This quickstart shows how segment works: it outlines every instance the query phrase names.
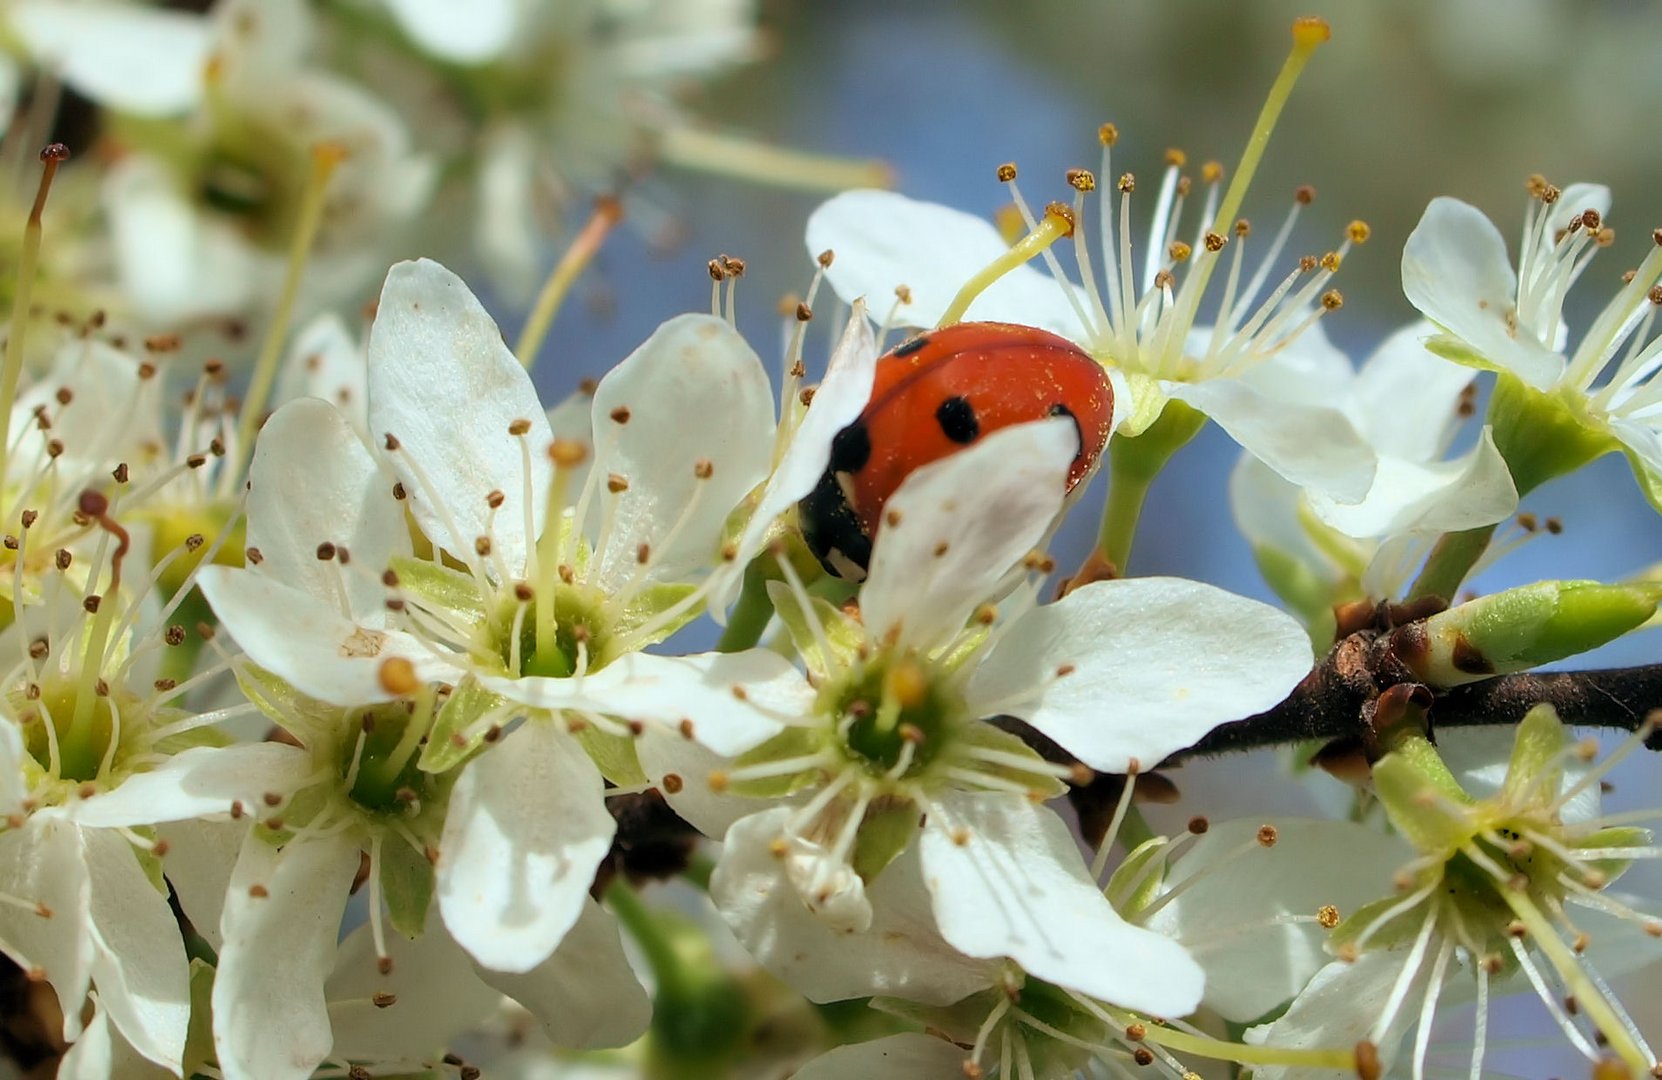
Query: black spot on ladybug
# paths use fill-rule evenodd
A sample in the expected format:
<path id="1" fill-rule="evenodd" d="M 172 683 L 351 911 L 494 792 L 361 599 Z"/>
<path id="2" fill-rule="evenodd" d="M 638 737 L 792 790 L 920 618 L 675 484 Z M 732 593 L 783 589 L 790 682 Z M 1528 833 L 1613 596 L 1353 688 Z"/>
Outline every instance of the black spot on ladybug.
<path id="1" fill-rule="evenodd" d="M 916 352 L 929 343 L 928 335 L 919 335 L 901 344 L 891 351 L 890 355 L 900 357 L 906 356 Z"/>
<path id="2" fill-rule="evenodd" d="M 869 432 L 864 422 L 857 419 L 842 429 L 833 438 L 829 463 L 829 472 L 855 473 L 863 468 L 869 460 L 872 449 Z"/>
<path id="3" fill-rule="evenodd" d="M 962 444 L 972 443 L 980 433 L 979 422 L 972 406 L 964 396 L 954 396 L 943 401 L 937 409 L 935 414 L 944 434 L 952 441 Z"/>
<path id="4" fill-rule="evenodd" d="M 837 555 L 862 569 L 868 564 L 872 546 L 849 502 L 834 470 L 827 469 L 813 491 L 799 503 L 801 525 L 806 543 L 828 572 L 842 577 L 845 567 L 837 565 Z"/>

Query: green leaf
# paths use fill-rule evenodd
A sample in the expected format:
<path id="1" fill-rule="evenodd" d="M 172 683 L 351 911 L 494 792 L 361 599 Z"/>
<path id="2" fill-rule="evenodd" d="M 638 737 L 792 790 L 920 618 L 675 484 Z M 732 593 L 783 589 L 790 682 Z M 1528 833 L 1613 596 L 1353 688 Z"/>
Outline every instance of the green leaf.
<path id="1" fill-rule="evenodd" d="M 489 725 L 478 722 L 488 714 L 500 713 L 499 722 L 505 723 L 515 712 L 509 700 L 485 689 L 473 676 L 466 676 L 454 689 L 435 717 L 433 729 L 421 754 L 419 768 L 425 772 L 442 773 L 459 766 L 482 745 Z"/>
<path id="2" fill-rule="evenodd" d="M 416 939 L 422 934 L 433 895 L 435 878 L 434 869 L 425 854 L 396 836 L 389 836 L 381 846 L 378 871 L 380 887 L 393 927 L 407 938 Z"/>

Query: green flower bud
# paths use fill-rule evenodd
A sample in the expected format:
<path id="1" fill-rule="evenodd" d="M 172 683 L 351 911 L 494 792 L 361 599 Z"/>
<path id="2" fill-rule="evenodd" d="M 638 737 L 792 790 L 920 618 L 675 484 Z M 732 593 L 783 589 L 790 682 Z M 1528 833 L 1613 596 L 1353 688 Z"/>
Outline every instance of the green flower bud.
<path id="1" fill-rule="evenodd" d="M 1548 581 L 1512 589 L 1464 603 L 1397 632 L 1394 650 L 1421 681 L 1435 687 L 1450 687 L 1541 665 L 1597 648 L 1644 624 L 1656 611 L 1662 585 L 1651 583 L 1609 585 L 1592 581 Z"/>

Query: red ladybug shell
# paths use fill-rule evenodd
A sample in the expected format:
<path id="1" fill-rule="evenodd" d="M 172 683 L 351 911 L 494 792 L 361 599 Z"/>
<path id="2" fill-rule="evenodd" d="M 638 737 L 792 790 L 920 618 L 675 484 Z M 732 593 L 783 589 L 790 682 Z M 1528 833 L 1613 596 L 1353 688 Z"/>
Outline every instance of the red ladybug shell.
<path id="1" fill-rule="evenodd" d="M 885 502 L 913 470 L 945 457 L 1001 428 L 1059 415 L 1072 415 L 1078 428 L 1081 446 L 1068 474 L 1069 490 L 1090 471 L 1108 440 L 1114 400 L 1110 381 L 1100 365 L 1067 339 L 1040 329 L 1006 323 L 978 322 L 957 324 L 913 337 L 878 359 L 871 397 L 861 415 L 834 438 L 830 463 L 817 488 L 800 503 L 803 530 L 810 547 L 831 572 L 842 574 L 865 567 Z"/>

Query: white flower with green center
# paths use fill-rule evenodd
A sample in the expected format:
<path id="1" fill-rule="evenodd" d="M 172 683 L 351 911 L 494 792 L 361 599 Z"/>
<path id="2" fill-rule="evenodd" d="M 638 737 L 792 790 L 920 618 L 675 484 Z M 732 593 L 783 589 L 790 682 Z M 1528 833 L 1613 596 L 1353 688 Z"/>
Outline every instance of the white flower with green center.
<path id="1" fill-rule="evenodd" d="M 1320 19 L 1295 23 L 1293 52 L 1273 89 L 1236 176 L 1224 192 L 1221 167 L 1210 163 L 1202 170 L 1208 193 L 1199 225 L 1188 233 L 1181 221 L 1191 188 L 1182 153 L 1170 152 L 1140 269 L 1132 259 L 1129 212 L 1136 180 L 1128 173 L 1118 177 L 1119 214 L 1106 197 L 1101 208 L 1099 253 L 1086 240 L 1086 197 L 1113 178 L 1112 149 L 1119 136 L 1113 125 L 1103 125 L 1101 171 L 1071 170 L 1072 204 L 1052 203 L 1036 216 L 1015 189 L 1013 165 L 999 170 L 1031 234 L 1013 247 L 986 221 L 958 210 L 881 191 L 846 192 L 821 206 L 808 220 L 808 249 L 837 251 L 828 279 L 844 299 L 901 296 L 888 321 L 917 326 L 947 325 L 963 319 L 996 320 L 1042 327 L 1070 338 L 1107 367 L 1116 380 L 1121 453 L 1131 453 L 1144 433 L 1155 429 L 1148 446 L 1163 459 L 1191 438 L 1208 416 L 1286 479 L 1342 502 L 1359 502 L 1369 491 L 1376 465 L 1370 448 L 1344 413 L 1304 393 L 1306 331 L 1343 299 L 1326 287 L 1352 245 L 1367 239 L 1367 226 L 1354 222 L 1337 251 L 1302 258 L 1278 284 L 1269 280 L 1307 195 L 1303 190 L 1255 273 L 1247 274 L 1243 257 L 1252 226 L 1235 217 L 1279 111 L 1304 63 L 1328 33 Z M 1079 285 L 1069 279 L 1049 246 L 1069 235 L 1075 246 Z M 1038 253 L 1045 258 L 1050 274 L 1022 265 Z M 1217 305 L 1210 326 L 1202 318 L 1203 302 Z M 1209 289 L 1221 269 L 1225 282 L 1220 296 Z"/>
<path id="2" fill-rule="evenodd" d="M 1393 825 L 1419 853 L 1396 874 L 1396 893 L 1348 913 L 1327 944 L 1340 959 L 1320 971 L 1281 1018 L 1248 1034 L 1249 1041 L 1292 1046 L 1368 1041 L 1388 1068 L 1410 1030 L 1416 1031 L 1409 1064 L 1416 1079 L 1423 1075 L 1438 1003 L 1469 979 L 1475 982 L 1477 1013 L 1470 1075 L 1482 1075 L 1490 993 L 1507 981 L 1527 980 L 1567 1041 L 1594 1063 L 1613 1056 L 1630 1077 L 1649 1076 L 1659 1061 L 1604 979 L 1657 958 L 1662 919 L 1633 905 L 1644 903 L 1611 887 L 1633 860 L 1661 856 L 1648 831 L 1627 823 L 1656 816 L 1654 811 L 1605 817 L 1598 809 L 1598 784 L 1614 764 L 1643 741 L 1649 725 L 1597 766 L 1570 770 L 1591 762 L 1597 744 L 1571 745 L 1552 708 L 1539 705 L 1520 724 L 1504 776 L 1490 794 L 1475 798 L 1423 738 L 1412 735 L 1374 766 L 1374 787 Z M 1264 1074 L 1281 1080 L 1310 1074 L 1277 1070 Z"/>
<path id="3" fill-rule="evenodd" d="M 16 963 L 51 983 L 62 1007 L 66 1039 L 78 1037 L 89 983 L 95 987 L 100 1011 L 138 1055 L 178 1071 L 190 1017 L 186 957 L 161 880 L 163 845 L 149 827 L 227 810 L 232 792 L 253 801 L 267 783 L 267 747 L 226 747 L 211 725 L 249 711 L 246 705 L 199 713 L 181 708 L 186 693 L 224 670 L 213 666 L 182 682 L 162 674 L 187 637 L 182 627 L 166 625 L 178 604 L 158 605 L 155 580 L 123 584 L 120 574 L 129 540 L 105 497 L 88 492 L 78 509 L 105 533 L 84 570 L 72 577 L 77 558 L 63 549 L 36 602 L 26 602 L 14 581 L 13 602 L 20 614 L 0 637 L 0 652 L 15 659 L 2 678 L 6 716 L 0 724 L 0 776 L 6 827 L 0 838 L 0 946 Z M 204 778 L 206 789 L 183 780 Z"/>
<path id="4" fill-rule="evenodd" d="M 436 177 L 432 161 L 413 152 L 409 130 L 393 110 L 366 90 L 309 62 L 315 28 L 308 6 L 296 0 L 229 0 L 207 17 L 91 11 L 80 5 L 29 5 L 23 39 L 43 60 L 77 76 L 80 90 L 112 110 L 113 133 L 127 151 L 105 177 L 105 204 L 110 215 L 116 265 L 127 300 L 141 318 L 167 325 L 202 316 L 234 314 L 275 295 L 298 224 L 314 214 L 322 225 L 305 289 L 309 301 L 322 302 L 359 289 L 380 267 L 385 246 L 426 200 Z M 313 149 L 326 143 L 343 156 L 331 180 L 315 180 Z M 172 42 L 138 54 L 139 42 Z"/>
<path id="5" fill-rule="evenodd" d="M 913 859 L 901 856 L 877 887 L 885 890 L 884 922 L 861 934 L 833 933 L 761 894 L 778 867 L 755 859 L 735 896 L 751 927 L 760 903 L 772 904 L 783 932 L 747 939 L 770 969 L 815 998 L 877 995 L 874 1006 L 919 1023 L 943 1042 L 933 1047 L 905 1036 L 838 1050 L 819 1060 L 814 1077 L 863 1061 L 875 1076 L 1068 1076 L 1092 1063 L 1156 1065 L 1164 1076 L 1193 1076 L 1184 1060 L 1215 1059 L 1261 1067 L 1272 1064 L 1351 1068 L 1355 1052 L 1350 1044 L 1290 1051 L 1246 1045 L 1209 1036 L 1197 1027 L 1160 1018 L 1035 978 L 1009 960 L 972 960 L 943 943 L 928 924 L 929 898 Z M 1348 823 L 1294 820 L 1276 826 L 1236 821 L 1212 828 L 1198 818 L 1180 838 L 1155 837 L 1136 848 L 1110 878 L 1104 894 L 1127 924 L 1163 935 L 1189 952 L 1207 975 L 1203 1010 L 1237 1023 L 1258 1018 L 1291 999 L 1326 960 L 1320 944 L 1342 907 L 1357 905 L 1388 881 L 1389 867 L 1405 845 L 1373 829 Z M 911 1073 L 889 1053 L 902 1045 L 940 1065 Z"/>
<path id="6" fill-rule="evenodd" d="M 969 956 L 1015 958 L 1031 973 L 1117 1001 L 1173 1014 L 1189 1010 L 1199 995 L 1199 971 L 1168 942 L 1124 925 L 1087 877 L 1058 817 L 1033 802 L 1060 793 L 1068 769 L 1050 764 L 983 718 L 1005 713 L 1024 719 L 1091 767 L 1121 772 L 1156 763 L 1221 723 L 1278 702 L 1309 669 L 1308 644 L 1294 621 L 1275 610 L 1202 585 L 1170 579 L 1118 581 L 1079 588 L 1063 600 L 1002 621 L 987 600 L 1009 591 L 1009 571 L 1031 556 L 1063 504 L 1066 470 L 1078 447 L 1072 423 L 1055 421 L 1003 430 L 964 451 L 915 472 L 891 498 L 860 595 L 857 618 L 805 593 L 786 562 L 773 599 L 808 667 L 812 705 L 785 719 L 787 731 L 704 780 L 711 763 L 670 740 L 646 739 L 640 746 L 643 763 L 678 811 L 709 834 L 729 837 L 713 886 L 723 903 L 735 902 L 735 875 L 758 858 L 780 858 L 796 899 L 831 926 L 858 931 L 880 919 L 871 893 L 883 888 L 888 863 L 916 840 L 941 937 Z M 746 816 L 741 795 L 785 800 L 788 808 Z M 1115 952 L 1142 960 L 1121 967 L 1086 958 Z"/>
<path id="7" fill-rule="evenodd" d="M 348 707 L 401 698 L 434 679 L 454 686 L 433 719 L 419 767 L 438 773 L 463 765 L 439 845 L 438 896 L 449 930 L 480 962 L 501 970 L 528 971 L 549 954 L 578 915 L 615 825 L 602 804 L 602 775 L 624 786 L 642 781 L 631 740 L 648 723 L 697 738 L 721 753 L 740 753 L 779 731 L 775 713 L 795 714 L 812 694 L 786 660 L 768 651 L 674 657 L 642 654 L 698 613 L 703 592 L 692 581 L 717 560 L 724 522 L 737 501 L 764 476 L 773 437 L 772 399 L 760 362 L 725 321 L 700 315 L 673 319 L 600 383 L 582 429 L 556 436 L 525 372 L 462 281 L 433 262 L 400 264 L 390 273 L 370 342 L 369 421 L 387 448 L 377 460 L 332 407 L 314 400 L 291 401 L 265 425 L 250 473 L 248 569 L 211 568 L 201 585 L 223 623 L 256 662 L 310 697 Z M 429 558 L 411 556 L 406 510 L 434 550 Z M 525 716 L 505 752 L 490 746 L 516 718 Z"/>
<path id="8" fill-rule="evenodd" d="M 1449 197 L 1434 198 L 1406 244 L 1401 264 L 1406 297 L 1443 333 L 1428 344 L 1437 352 L 1464 364 L 1501 373 L 1490 415 L 1498 444 L 1522 493 L 1612 450 L 1625 453 L 1648 500 L 1662 509 L 1662 381 L 1655 377 L 1662 364 L 1662 338 L 1653 334 L 1657 309 L 1662 303 L 1662 229 L 1652 233 L 1650 250 L 1569 351 L 1569 329 L 1562 309 L 1568 294 L 1598 252 L 1616 241 L 1604 218 L 1611 204 L 1608 188 L 1577 183 L 1561 190 L 1532 176 L 1530 205 L 1514 271 L 1501 234 L 1479 209 Z"/>
<path id="9" fill-rule="evenodd" d="M 1379 466 L 1367 496 L 1359 503 L 1340 503 L 1321 492 L 1291 485 L 1256 458 L 1243 453 L 1230 480 L 1230 498 L 1237 523 L 1252 545 L 1260 568 L 1280 596 L 1311 621 L 1330 617 L 1333 603 L 1362 596 L 1400 598 L 1415 564 L 1437 535 L 1494 524 L 1517 508 L 1517 491 L 1486 427 L 1471 450 L 1451 459 L 1445 455 L 1471 411 L 1473 372 L 1430 353 L 1421 343 L 1432 328 L 1419 322 L 1393 333 L 1356 371 L 1337 349 L 1305 350 L 1314 360 L 1302 392 L 1311 400 L 1337 404 L 1370 446 Z M 1320 342 L 1318 329 L 1306 338 Z"/>
<path id="10" fill-rule="evenodd" d="M 586 897 L 558 951 L 523 974 L 504 975 L 473 964 L 430 910 L 435 886 L 434 869 L 455 774 L 428 774 L 417 767 L 420 740 L 430 726 L 436 695 L 424 687 L 413 700 L 355 708 L 332 707 L 306 698 L 266 672 L 242 665 L 238 677 L 245 694 L 299 743 L 262 745 L 269 764 L 257 802 L 221 802 L 235 817 L 252 819 L 249 833 L 223 885 L 219 953 L 212 994 L 217 1068 L 230 1078 L 304 1078 L 322 1063 L 417 1059 L 484 1017 L 501 992 L 517 999 L 549 1025 L 552 1036 L 579 1047 L 620 1045 L 637 1037 L 645 1026 L 649 1003 L 624 960 L 617 928 L 611 917 Z M 366 855 L 369 925 L 336 953 L 341 916 Z M 202 797 L 215 788 L 215 776 L 176 770 L 172 778 Z M 404 1029 L 403 1055 L 391 1052 Z"/>

